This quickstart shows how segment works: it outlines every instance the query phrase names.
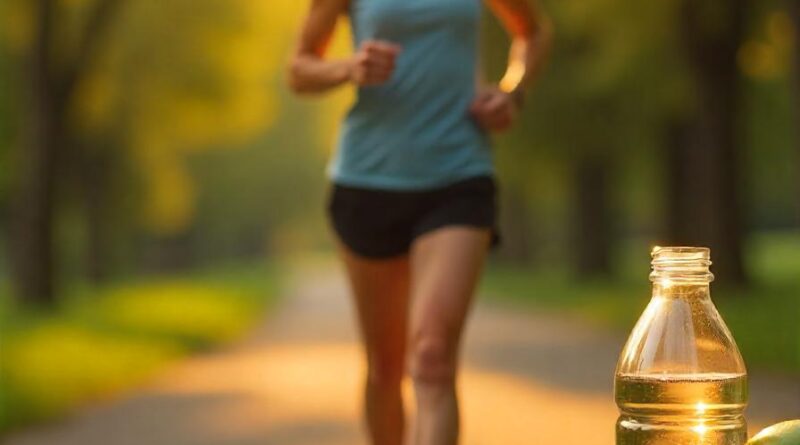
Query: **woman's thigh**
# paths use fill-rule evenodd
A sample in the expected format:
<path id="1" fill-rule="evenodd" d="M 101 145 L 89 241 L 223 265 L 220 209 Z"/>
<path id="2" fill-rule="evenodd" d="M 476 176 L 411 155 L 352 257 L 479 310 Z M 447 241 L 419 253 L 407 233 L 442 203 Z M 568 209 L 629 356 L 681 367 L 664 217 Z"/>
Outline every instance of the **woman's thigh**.
<path id="1" fill-rule="evenodd" d="M 409 290 L 409 260 L 407 255 L 384 259 L 363 258 L 342 246 L 340 252 L 346 267 L 357 312 L 358 321 L 369 364 L 370 378 L 374 380 L 391 381 L 401 381 L 404 370 L 404 359 L 406 348 Z"/>
<path id="2" fill-rule="evenodd" d="M 422 372 L 428 374 L 451 374 L 455 369 L 455 362 L 462 330 L 491 240 L 491 230 L 462 226 L 447 226 L 428 233 L 418 238 L 412 247 L 411 256 L 412 296 L 410 312 L 410 333 L 413 356 L 412 369 L 422 367 Z"/>

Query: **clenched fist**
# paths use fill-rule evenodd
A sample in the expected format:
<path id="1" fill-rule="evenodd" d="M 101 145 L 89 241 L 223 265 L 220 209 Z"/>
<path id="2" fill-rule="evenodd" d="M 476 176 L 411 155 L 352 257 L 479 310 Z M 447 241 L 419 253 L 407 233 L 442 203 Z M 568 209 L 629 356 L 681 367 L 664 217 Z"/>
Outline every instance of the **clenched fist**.
<path id="1" fill-rule="evenodd" d="M 470 107 L 469 112 L 481 128 L 490 132 L 501 132 L 507 130 L 513 122 L 516 115 L 517 110 L 511 95 L 495 87 L 490 87 L 484 89 L 477 94 Z"/>
<path id="2" fill-rule="evenodd" d="M 367 40 L 362 42 L 357 52 L 352 56 L 349 77 L 352 82 L 359 86 L 371 86 L 383 84 L 390 79 L 394 71 L 396 58 L 401 51 L 401 47 L 395 44 L 389 42 L 377 40 Z"/>

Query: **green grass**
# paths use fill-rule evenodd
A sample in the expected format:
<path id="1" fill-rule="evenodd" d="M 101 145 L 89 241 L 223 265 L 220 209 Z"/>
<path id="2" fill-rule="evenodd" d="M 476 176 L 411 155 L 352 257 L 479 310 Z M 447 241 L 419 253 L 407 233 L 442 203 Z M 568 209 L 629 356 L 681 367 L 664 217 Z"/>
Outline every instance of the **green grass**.
<path id="1" fill-rule="evenodd" d="M 78 406 L 117 394 L 140 383 L 160 367 L 191 352 L 211 348 L 239 337 L 261 317 L 266 306 L 277 292 L 275 266 L 251 265 L 180 276 L 152 278 L 115 284 L 101 288 L 74 289 L 65 298 L 58 311 L 50 314 L 35 313 L 14 308 L 7 299 L 0 299 L 0 432 L 29 423 L 63 415 Z"/>
<path id="2" fill-rule="evenodd" d="M 712 285 L 712 298 L 732 332 L 749 367 L 783 372 L 800 373 L 800 234 L 766 234 L 752 237 L 747 249 L 747 256 L 753 284 L 743 289 L 726 287 L 723 282 Z M 489 267 L 483 285 L 484 293 L 494 298 L 522 308 L 568 313 L 625 333 L 629 332 L 649 301 L 650 295 L 648 245 L 634 244 L 622 249 L 619 262 L 619 278 L 615 279 L 581 281 L 573 279 L 567 272 L 558 269 L 548 270 L 527 269 L 498 264 Z"/>

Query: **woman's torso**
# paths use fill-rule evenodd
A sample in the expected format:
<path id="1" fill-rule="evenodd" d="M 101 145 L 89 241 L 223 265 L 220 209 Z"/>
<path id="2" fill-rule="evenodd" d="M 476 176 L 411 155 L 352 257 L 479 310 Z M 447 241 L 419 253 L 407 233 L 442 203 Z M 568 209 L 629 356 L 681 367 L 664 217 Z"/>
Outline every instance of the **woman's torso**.
<path id="1" fill-rule="evenodd" d="M 329 169 L 334 182 L 351 186 L 403 190 L 432 188 L 446 185 L 465 178 L 492 174 L 491 155 L 487 138 L 470 117 L 467 109 L 475 96 L 480 0 L 350 0 L 350 17 L 355 46 L 368 39 L 386 40 L 400 45 L 403 49 L 396 61 L 396 68 L 390 80 L 383 85 L 359 88 L 357 99 L 344 121 L 336 154 Z"/>

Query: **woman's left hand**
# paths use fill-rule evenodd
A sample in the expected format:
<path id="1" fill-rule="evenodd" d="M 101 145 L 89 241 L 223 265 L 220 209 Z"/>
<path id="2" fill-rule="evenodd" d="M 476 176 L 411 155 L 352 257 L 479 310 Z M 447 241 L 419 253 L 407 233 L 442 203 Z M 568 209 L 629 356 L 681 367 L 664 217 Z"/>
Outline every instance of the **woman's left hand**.
<path id="1" fill-rule="evenodd" d="M 511 125 L 516 115 L 516 106 L 510 94 L 503 91 L 496 87 L 487 87 L 479 92 L 469 108 L 470 113 L 480 126 L 485 130 L 491 132 L 501 132 L 507 130 Z"/>

